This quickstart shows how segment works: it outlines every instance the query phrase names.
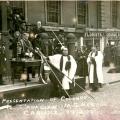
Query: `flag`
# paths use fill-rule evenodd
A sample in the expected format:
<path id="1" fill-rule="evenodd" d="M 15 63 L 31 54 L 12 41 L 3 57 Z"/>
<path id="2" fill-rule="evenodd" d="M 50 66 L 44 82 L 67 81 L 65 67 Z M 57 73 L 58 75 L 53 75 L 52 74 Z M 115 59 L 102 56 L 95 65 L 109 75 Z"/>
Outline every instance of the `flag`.
<path id="1" fill-rule="evenodd" d="M 51 70 L 51 72 L 49 76 L 49 77 L 51 81 L 54 85 L 58 85 L 62 87 L 62 80 L 64 76 L 65 75 L 61 72 L 63 71 L 61 71 L 57 68 L 51 63 L 48 61 L 49 66 Z"/>

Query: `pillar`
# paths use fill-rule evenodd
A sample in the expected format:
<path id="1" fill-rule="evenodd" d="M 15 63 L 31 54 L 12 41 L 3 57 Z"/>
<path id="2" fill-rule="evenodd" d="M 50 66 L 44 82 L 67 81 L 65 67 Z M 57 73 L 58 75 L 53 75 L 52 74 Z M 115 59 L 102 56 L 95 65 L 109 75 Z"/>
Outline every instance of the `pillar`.
<path id="1" fill-rule="evenodd" d="M 71 55 L 75 57 L 75 50 L 76 46 L 75 48 L 76 39 L 75 35 L 72 33 L 68 33 L 67 36 L 67 44 L 69 55 Z"/>
<path id="2" fill-rule="evenodd" d="M 5 71 L 6 75 L 9 75 L 10 74 L 10 70 L 9 55 L 9 38 L 8 40 L 9 36 L 8 38 L 9 33 L 8 35 L 7 21 L 7 2 L 5 1 L 3 2 L 2 3 L 2 7 L 1 5 L 2 9 L 1 7 L 2 12 L 1 10 L 2 14 L 2 31 L 1 42 L 5 47 L 5 55 L 3 56 L 5 61 L 4 61 L 3 65 L 4 64 Z"/>

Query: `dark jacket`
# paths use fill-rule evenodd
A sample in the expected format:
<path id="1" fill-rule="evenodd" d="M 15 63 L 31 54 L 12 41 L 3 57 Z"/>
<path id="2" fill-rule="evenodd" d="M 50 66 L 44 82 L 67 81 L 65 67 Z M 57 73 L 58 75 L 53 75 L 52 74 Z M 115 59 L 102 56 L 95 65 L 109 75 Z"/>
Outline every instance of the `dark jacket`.
<path id="1" fill-rule="evenodd" d="M 88 52 L 86 51 L 83 52 L 79 51 L 78 53 L 77 51 L 76 59 L 78 68 L 77 66 L 77 73 L 76 74 L 80 76 L 87 76 L 88 74 L 88 69 L 87 60 Z"/>

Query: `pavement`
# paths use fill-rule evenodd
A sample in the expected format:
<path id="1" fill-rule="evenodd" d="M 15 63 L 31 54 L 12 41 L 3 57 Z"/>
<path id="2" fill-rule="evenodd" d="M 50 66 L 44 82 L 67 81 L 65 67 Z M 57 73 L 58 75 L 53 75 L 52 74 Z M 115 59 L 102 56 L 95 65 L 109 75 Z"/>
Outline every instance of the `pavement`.
<path id="1" fill-rule="evenodd" d="M 70 98 L 59 98 L 43 99 L 39 99 L 39 101 L 29 103 L 25 104 L 20 104 L 15 106 L 4 106 L 4 109 L 2 110 L 0 110 L 0 120 L 44 120 L 120 120 L 120 93 L 119 95 L 120 87 L 120 83 L 116 83 L 103 87 L 104 90 L 99 92 L 92 92 L 88 93 L 95 99 L 93 99 L 84 93 L 86 92 L 80 93 L 75 95 Z M 6 110 L 5 107 L 7 108 Z"/>
<path id="2" fill-rule="evenodd" d="M 87 94 L 85 92 L 79 93 L 77 93 L 69 98 L 57 98 L 43 99 L 39 99 L 36 97 L 34 97 L 35 102 L 29 102 L 26 104 L 19 104 L 15 106 L 9 106 L 9 105 L 1 107 L 0 112 L 0 120 L 21 120 L 19 119 L 26 120 L 66 120 L 64 119 L 71 120 L 120 120 L 120 93 L 119 95 L 120 87 L 120 73 L 107 73 L 107 71 L 111 68 L 107 67 L 103 67 L 104 80 L 105 84 L 106 84 L 100 91 L 96 92 L 87 91 Z M 34 91 L 28 91 L 29 93 L 33 92 L 32 94 L 36 96 L 42 92 L 44 95 L 49 92 L 49 88 L 48 91 L 44 91 L 47 88 L 43 89 Z M 8 99 L 4 97 L 3 101 L 1 102 L 11 102 L 8 100 L 12 100 L 10 98 Z M 23 94 L 22 99 L 26 98 Z M 17 95 L 21 95 L 22 91 L 20 94 L 18 92 Z M 11 96 L 13 97 L 14 95 L 12 92 Z M 90 96 L 88 96 L 89 93 Z"/>
<path id="3" fill-rule="evenodd" d="M 103 67 L 103 71 L 104 81 L 105 84 L 110 84 L 118 82 L 120 82 L 120 73 L 108 73 L 108 71 L 112 68 L 110 67 Z"/>
<path id="4" fill-rule="evenodd" d="M 42 98 L 46 99 L 50 98 L 50 93 L 51 95 L 52 88 L 51 84 L 39 84 L 38 81 L 37 77 L 35 81 L 34 78 L 32 81 L 27 84 L 27 86 L 25 86 L 24 82 L 17 82 L 13 85 L 10 80 L 10 78 L 5 79 L 9 82 L 11 82 L 7 85 L 4 85 L 0 86 L 0 99 L 4 99 L 3 98 L 9 99 L 14 97 L 16 99 L 20 99 L 18 98 L 22 99 L 22 96 L 27 96 L 29 98 Z M 116 83 L 120 83 L 120 73 L 108 73 L 108 72 L 110 68 L 111 67 L 103 67 L 104 80 L 105 86 L 106 86 L 110 84 Z M 83 90 L 79 88 L 79 86 L 76 85 L 75 89 L 74 87 L 74 93 L 78 94 L 83 91 Z M 84 85 L 83 83 L 82 85 L 82 79 L 77 79 L 76 81 L 81 88 L 83 86 L 81 85 L 85 86 Z M 1 107 L 4 104 L 0 104 Z"/>
<path id="5" fill-rule="evenodd" d="M 25 82 L 23 82 L 16 80 L 15 84 L 13 85 L 10 79 L 12 78 L 8 77 L 4 77 L 4 82 L 5 80 L 6 85 L 2 85 L 0 88 L 0 93 L 3 92 L 10 92 L 16 90 L 35 88 L 45 85 L 43 84 L 38 84 L 38 79 L 36 75 L 36 78 L 32 78 L 31 80 L 32 81 L 28 83 L 26 87 L 24 83 Z M 104 81 L 105 84 L 112 84 L 113 83 L 120 82 L 120 73 L 108 73 L 108 72 L 110 69 L 110 67 L 103 67 L 103 71 Z M 77 80 L 77 77 L 76 78 Z"/>

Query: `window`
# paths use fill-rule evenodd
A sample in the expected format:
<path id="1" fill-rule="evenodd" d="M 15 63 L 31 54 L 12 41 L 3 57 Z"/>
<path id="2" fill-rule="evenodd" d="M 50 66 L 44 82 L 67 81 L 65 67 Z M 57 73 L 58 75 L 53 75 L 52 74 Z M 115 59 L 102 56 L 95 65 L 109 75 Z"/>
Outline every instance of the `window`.
<path id="1" fill-rule="evenodd" d="M 78 20 L 78 24 L 86 24 L 86 13 L 87 9 L 86 11 L 87 5 L 85 1 L 77 1 L 77 14 Z"/>
<path id="2" fill-rule="evenodd" d="M 61 12 L 61 2 L 59 1 L 47 1 L 47 22 L 61 23 L 60 22 L 61 14 L 60 10 Z"/>
<path id="3" fill-rule="evenodd" d="M 102 27 L 102 23 L 101 14 L 101 1 L 97 1 L 97 27 L 100 28 Z"/>
<path id="4" fill-rule="evenodd" d="M 2 30 L 2 19 L 0 19 L 0 33 Z M 2 5 L 1 7 L 1 1 L 0 3 L 0 18 L 2 18 L 2 13 L 1 9 Z"/>
<path id="5" fill-rule="evenodd" d="M 112 25 L 113 27 L 117 27 L 117 1 L 112 1 Z"/>
<path id="6" fill-rule="evenodd" d="M 9 3 L 13 11 L 13 13 L 16 13 L 18 11 L 22 16 L 24 20 L 25 18 L 25 2 L 23 1 L 10 1 L 10 3 Z"/>
<path id="7" fill-rule="evenodd" d="M 14 21 L 15 22 L 13 18 L 15 17 L 12 17 L 16 14 L 19 14 L 21 19 L 24 20 L 25 20 L 25 2 L 23 1 L 11 1 L 9 2 L 8 3 L 7 16 L 7 20 L 8 18 L 7 23 L 8 21 L 7 25 L 9 30 L 11 30 L 12 33 L 13 29 L 15 29 L 13 26 L 15 25 Z"/>

